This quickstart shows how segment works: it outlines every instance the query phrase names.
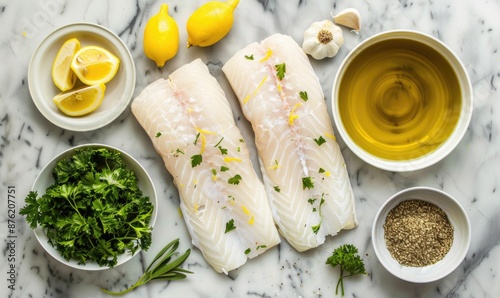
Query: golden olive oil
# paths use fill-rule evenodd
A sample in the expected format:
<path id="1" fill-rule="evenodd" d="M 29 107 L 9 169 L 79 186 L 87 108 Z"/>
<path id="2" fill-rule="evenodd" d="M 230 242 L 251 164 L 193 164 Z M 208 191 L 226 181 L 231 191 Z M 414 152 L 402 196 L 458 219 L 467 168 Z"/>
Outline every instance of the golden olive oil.
<path id="1" fill-rule="evenodd" d="M 389 160 L 406 160 L 420 157 L 436 149 L 451 135 L 459 119 L 462 101 L 459 80 L 451 65 L 439 52 L 427 45 L 417 41 L 400 39 L 382 41 L 367 47 L 351 61 L 342 77 L 338 90 L 338 107 L 340 116 L 347 133 L 356 144 L 372 155 Z"/>

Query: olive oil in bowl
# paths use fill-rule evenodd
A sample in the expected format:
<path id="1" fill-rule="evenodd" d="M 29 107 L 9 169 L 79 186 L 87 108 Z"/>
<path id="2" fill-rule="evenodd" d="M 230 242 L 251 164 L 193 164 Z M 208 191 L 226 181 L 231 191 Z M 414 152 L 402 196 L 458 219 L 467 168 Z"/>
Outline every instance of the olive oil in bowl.
<path id="1" fill-rule="evenodd" d="M 367 153 L 382 159 L 394 161 L 412 160 L 433 152 L 450 137 L 460 119 L 462 106 L 462 92 L 460 80 L 453 66 L 440 52 L 425 43 L 411 38 L 388 38 L 373 43 L 363 48 L 346 64 L 338 82 L 338 87 L 333 89 L 336 93 L 338 114 L 344 130 L 354 143 Z"/>

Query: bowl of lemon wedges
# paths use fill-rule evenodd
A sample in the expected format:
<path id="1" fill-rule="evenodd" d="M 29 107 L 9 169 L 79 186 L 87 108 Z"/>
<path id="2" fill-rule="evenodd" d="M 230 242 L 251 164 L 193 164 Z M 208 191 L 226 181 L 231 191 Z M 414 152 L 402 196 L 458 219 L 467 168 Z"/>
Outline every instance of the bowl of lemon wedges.
<path id="1" fill-rule="evenodd" d="M 28 68 L 28 80 L 29 90 L 34 103 L 43 116 L 56 125 L 64 129 L 75 131 L 91 131 L 102 127 L 112 122 L 125 110 L 133 96 L 136 78 L 134 61 L 127 47 L 119 37 L 107 28 L 91 23 L 74 23 L 58 28 L 44 38 L 33 54 Z"/>

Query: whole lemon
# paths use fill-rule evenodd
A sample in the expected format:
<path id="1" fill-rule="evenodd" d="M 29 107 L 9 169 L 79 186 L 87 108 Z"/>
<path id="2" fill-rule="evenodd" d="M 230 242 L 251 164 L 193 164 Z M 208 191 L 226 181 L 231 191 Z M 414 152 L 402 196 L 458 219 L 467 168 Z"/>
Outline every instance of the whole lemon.
<path id="1" fill-rule="evenodd" d="M 195 10 L 188 20 L 186 26 L 188 37 L 187 47 L 195 46 L 206 47 L 214 44 L 223 38 L 231 30 L 233 23 L 233 12 L 240 0 L 228 0 L 227 2 L 213 1 L 205 3 Z"/>
<path id="2" fill-rule="evenodd" d="M 160 68 L 164 67 L 165 62 L 174 57 L 177 53 L 179 46 L 179 30 L 176 22 L 168 13 L 168 4 L 162 4 L 158 13 L 150 18 L 147 23 L 144 32 L 144 38 L 143 43 L 145 55 L 150 59 L 156 62 L 157 66 Z"/>

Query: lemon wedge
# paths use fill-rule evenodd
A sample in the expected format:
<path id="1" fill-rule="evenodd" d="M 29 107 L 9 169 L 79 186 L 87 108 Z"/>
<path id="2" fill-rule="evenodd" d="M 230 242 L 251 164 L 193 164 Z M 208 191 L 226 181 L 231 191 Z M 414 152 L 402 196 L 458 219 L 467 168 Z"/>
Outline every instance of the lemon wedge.
<path id="1" fill-rule="evenodd" d="M 87 85 L 91 85 L 104 84 L 110 81 L 116 74 L 119 68 L 120 63 L 120 59 L 102 47 L 92 45 L 83 47 L 74 55 L 71 64 L 71 68 L 74 72 L 80 81 Z"/>
<path id="2" fill-rule="evenodd" d="M 53 62 L 52 69 L 52 78 L 55 85 L 62 91 L 66 91 L 72 89 L 74 86 L 77 78 L 75 74 L 71 68 L 71 62 L 75 54 L 80 48 L 80 41 L 76 38 L 71 38 L 64 43 L 59 50 Z"/>
<path id="3" fill-rule="evenodd" d="M 103 83 L 95 85 L 89 86 L 85 86 L 58 94 L 53 99 L 54 102 L 59 109 L 61 111 L 65 114 L 71 116 L 81 116 L 87 114 L 96 110 L 101 104 L 104 97 L 106 87 Z"/>

